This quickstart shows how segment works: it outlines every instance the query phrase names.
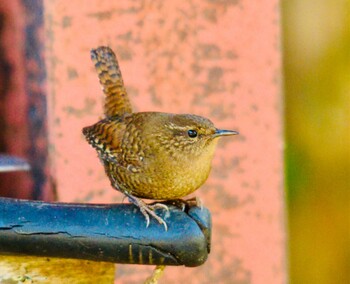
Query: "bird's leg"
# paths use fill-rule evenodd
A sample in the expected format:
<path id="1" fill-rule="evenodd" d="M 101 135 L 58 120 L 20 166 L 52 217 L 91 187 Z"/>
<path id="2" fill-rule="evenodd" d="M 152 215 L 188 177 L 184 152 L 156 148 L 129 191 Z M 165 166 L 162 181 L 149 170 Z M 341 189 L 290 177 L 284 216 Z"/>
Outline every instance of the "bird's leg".
<path id="1" fill-rule="evenodd" d="M 150 217 L 148 216 L 151 216 L 156 219 L 159 223 L 164 225 L 165 229 L 166 232 L 167 230 L 167 225 L 165 221 L 154 212 L 155 209 L 161 208 L 166 210 L 169 211 L 168 207 L 165 205 L 160 203 L 156 203 L 151 205 L 146 204 L 143 200 L 132 195 L 128 193 L 124 192 L 124 194 L 128 197 L 130 202 L 131 202 L 138 207 L 146 219 L 146 227 L 148 227 L 150 222 Z"/>
<path id="2" fill-rule="evenodd" d="M 154 270 L 151 276 L 152 277 L 147 278 L 144 284 L 156 284 L 163 273 L 166 266 L 162 265 L 158 265 Z"/>

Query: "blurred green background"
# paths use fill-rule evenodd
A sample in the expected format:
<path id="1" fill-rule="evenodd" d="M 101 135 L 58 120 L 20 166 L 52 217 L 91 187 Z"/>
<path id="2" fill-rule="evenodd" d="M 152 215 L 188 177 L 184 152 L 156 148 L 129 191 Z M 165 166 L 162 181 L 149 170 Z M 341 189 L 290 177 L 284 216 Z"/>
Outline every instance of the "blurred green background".
<path id="1" fill-rule="evenodd" d="M 350 239 L 349 235 L 350 215 L 350 201 L 349 197 L 350 183 L 350 89 L 350 1 L 332 0 L 287 0 L 282 2 L 284 60 L 285 116 L 287 185 L 289 213 L 289 262 L 291 283 L 350 283 Z"/>

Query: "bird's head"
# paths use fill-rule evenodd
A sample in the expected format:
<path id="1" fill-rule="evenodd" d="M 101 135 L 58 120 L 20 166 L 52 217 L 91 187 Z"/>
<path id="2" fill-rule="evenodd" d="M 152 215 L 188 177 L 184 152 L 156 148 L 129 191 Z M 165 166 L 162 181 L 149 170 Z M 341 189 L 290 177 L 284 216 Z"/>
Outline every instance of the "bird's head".
<path id="1" fill-rule="evenodd" d="M 187 155 L 191 158 L 201 155 L 212 154 L 215 148 L 216 143 L 219 137 L 233 135 L 238 135 L 237 131 L 217 129 L 209 119 L 200 116 L 189 114 L 160 114 L 160 118 L 156 123 L 152 123 L 154 131 L 153 134 L 160 148 L 164 148 L 172 154 Z"/>

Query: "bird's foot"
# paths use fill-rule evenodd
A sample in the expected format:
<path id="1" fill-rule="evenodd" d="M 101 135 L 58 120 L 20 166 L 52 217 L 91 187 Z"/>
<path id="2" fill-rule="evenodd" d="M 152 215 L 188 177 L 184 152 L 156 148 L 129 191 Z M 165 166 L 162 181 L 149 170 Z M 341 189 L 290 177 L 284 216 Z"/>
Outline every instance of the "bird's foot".
<path id="1" fill-rule="evenodd" d="M 139 208 L 141 212 L 144 216 L 146 220 L 146 227 L 148 227 L 150 223 L 150 216 L 156 219 L 159 223 L 164 225 L 165 230 L 166 232 L 168 228 L 166 222 L 154 212 L 154 210 L 159 209 L 165 209 L 166 211 L 170 211 L 167 205 L 161 203 L 147 204 L 141 199 L 131 195 L 125 193 L 131 202 Z"/>
<path id="2" fill-rule="evenodd" d="M 189 199 L 186 199 L 185 201 L 188 205 L 189 206 L 194 206 L 202 208 L 200 209 L 203 210 L 203 202 L 200 198 L 196 196 L 197 197 L 193 197 Z"/>
<path id="3" fill-rule="evenodd" d="M 203 203 L 202 200 L 198 197 L 192 197 L 194 198 L 184 199 L 179 199 L 171 200 L 167 201 L 168 203 L 177 207 L 183 211 L 188 211 L 190 207 L 196 206 L 201 208 L 202 211 L 203 207 Z"/>

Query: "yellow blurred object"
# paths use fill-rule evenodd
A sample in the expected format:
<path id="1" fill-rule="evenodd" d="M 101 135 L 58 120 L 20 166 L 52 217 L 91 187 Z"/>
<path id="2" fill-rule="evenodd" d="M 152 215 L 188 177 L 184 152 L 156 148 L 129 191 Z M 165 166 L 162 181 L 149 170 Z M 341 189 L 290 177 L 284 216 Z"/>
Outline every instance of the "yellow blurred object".
<path id="1" fill-rule="evenodd" d="M 285 89 L 286 99 L 286 137 L 287 143 L 286 156 L 289 211 L 290 273 L 291 283 L 350 283 L 348 267 L 350 258 L 350 243 L 349 232 L 350 204 L 349 199 L 350 177 L 350 36 L 349 1 L 331 0 L 313 1 L 289 0 L 283 2 L 284 34 Z"/>
<path id="2" fill-rule="evenodd" d="M 113 283 L 115 270 L 115 265 L 112 263 L 98 262 L 76 259 L 67 259 L 29 256 L 20 256 L 0 255 L 0 283 L 50 283 L 54 284 L 65 283 L 75 284 L 82 283 L 95 283 L 108 284 Z"/>

